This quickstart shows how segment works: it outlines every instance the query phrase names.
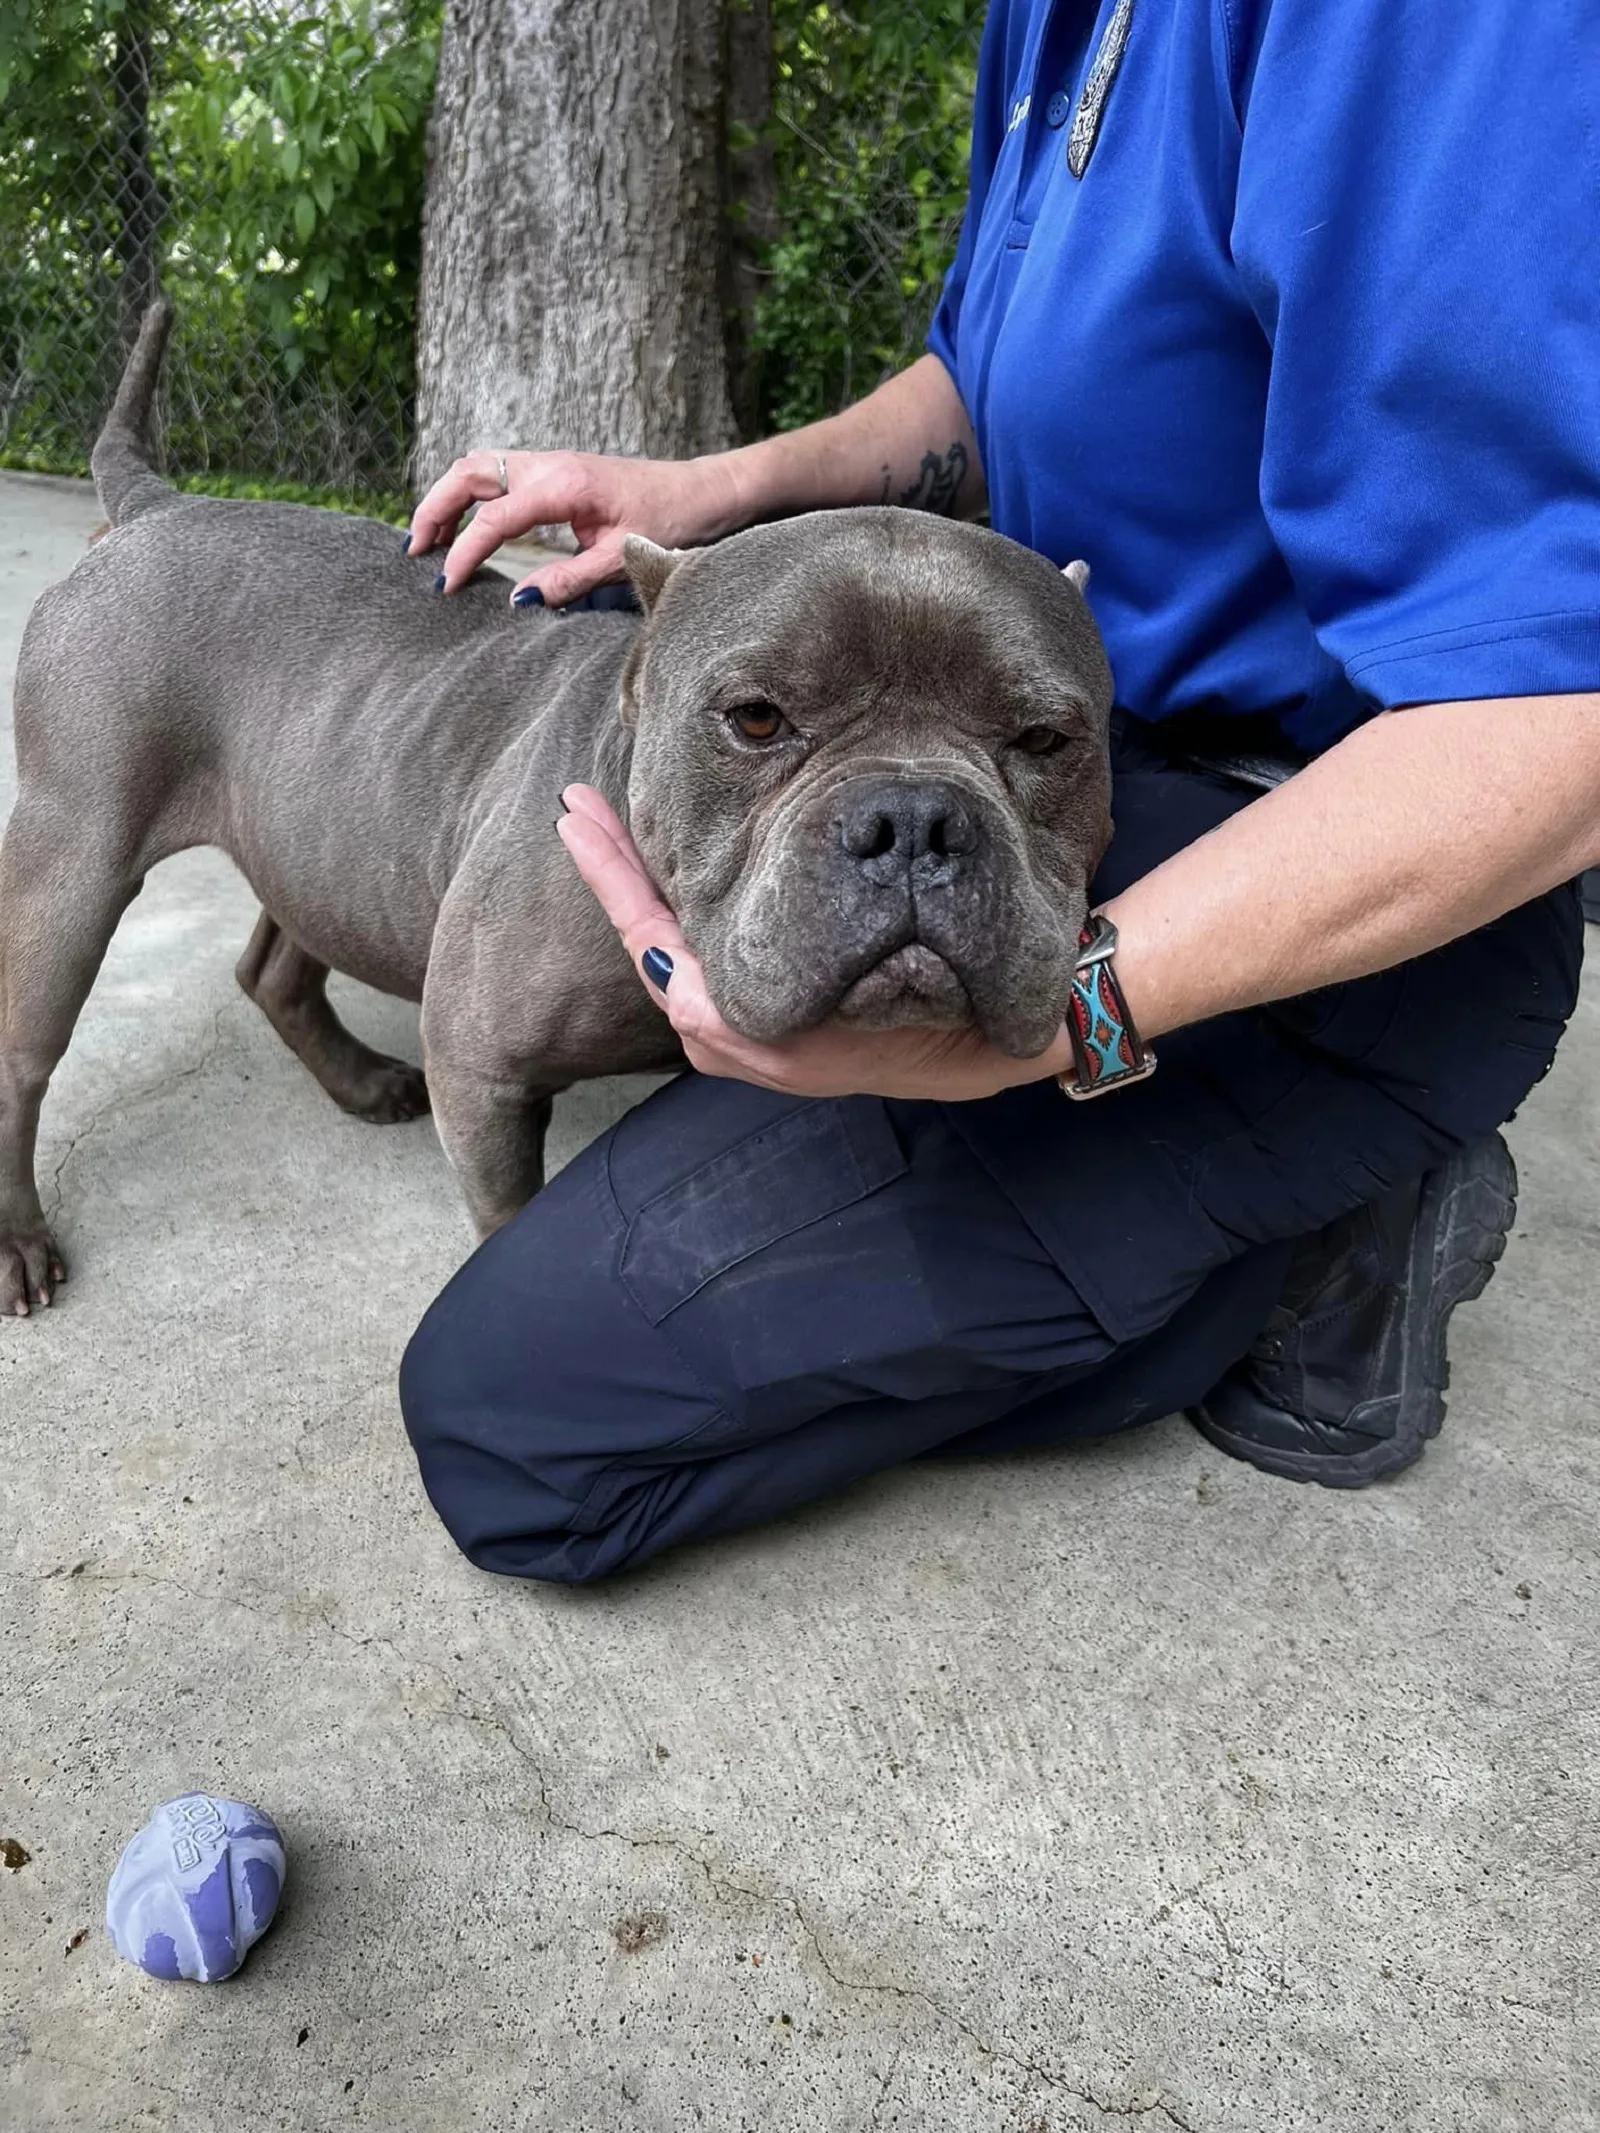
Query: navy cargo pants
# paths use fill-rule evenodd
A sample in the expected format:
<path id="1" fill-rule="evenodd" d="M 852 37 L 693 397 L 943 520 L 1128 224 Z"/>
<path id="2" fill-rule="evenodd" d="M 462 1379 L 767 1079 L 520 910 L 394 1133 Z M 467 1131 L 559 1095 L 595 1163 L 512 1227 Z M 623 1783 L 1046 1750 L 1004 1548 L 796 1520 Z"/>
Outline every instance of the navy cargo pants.
<path id="1" fill-rule="evenodd" d="M 1576 891 L 1564 889 L 1403 968 L 1258 1012 L 1231 1015 L 1163 1038 L 1152 1080 L 1079 1107 L 1047 1081 L 976 1104 L 798 1100 L 687 1073 L 623 1118 L 472 1257 L 425 1316 L 402 1366 L 401 1401 L 429 1496 L 460 1546 L 483 1569 L 565 1583 L 623 1571 L 665 1548 L 766 1520 L 911 1458 L 1005 1452 L 1109 1434 L 1193 1403 L 1250 1345 L 1276 1299 L 1292 1241 L 1505 1121 L 1548 1066 L 1575 997 L 1583 934 Z M 1115 839 L 1095 888 L 1106 898 L 1254 798 L 1219 776 L 1179 766 L 1135 734 L 1116 744 Z"/>

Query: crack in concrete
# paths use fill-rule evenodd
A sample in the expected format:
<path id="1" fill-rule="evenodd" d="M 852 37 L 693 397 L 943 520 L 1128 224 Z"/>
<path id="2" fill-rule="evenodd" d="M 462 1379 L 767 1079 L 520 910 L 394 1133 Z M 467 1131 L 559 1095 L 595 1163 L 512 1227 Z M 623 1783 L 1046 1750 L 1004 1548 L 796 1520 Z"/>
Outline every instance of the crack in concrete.
<path id="1" fill-rule="evenodd" d="M 1546 2020 L 1570 2024 L 1576 2019 L 1571 2007 L 1558 2009 L 1502 1994 L 1497 1996 L 1500 2005 L 1524 2011 Z"/>
<path id="2" fill-rule="evenodd" d="M 1228 1960 L 1237 1967 L 1242 1962 L 1242 1952 L 1234 1941 L 1221 1911 L 1206 1891 L 1224 1876 L 1221 1870 L 1170 1897 L 1152 1915 L 1150 1924 L 1165 1923 L 1177 1909 L 1191 1904 L 1203 1913 L 1214 1929 Z M 1225 1980 L 1224 1969 L 1220 1964 L 1215 1982 L 1221 1985 Z"/>
<path id="3" fill-rule="evenodd" d="M 1229 1981 L 1228 1964 L 1232 1965 L 1236 1977 L 1247 1968 L 1247 1953 L 1233 1937 L 1224 1914 L 1207 1891 L 1226 1877 L 1227 1869 L 1219 1870 L 1170 1897 L 1149 1917 L 1152 1925 L 1164 1923 L 1178 1908 L 1191 1904 L 1208 1919 L 1220 1943 L 1227 1962 L 1218 1962 L 1213 1982 L 1220 1987 Z M 1280 1997 L 1289 1992 L 1285 1955 L 1280 1955 L 1275 1969 L 1269 1957 L 1261 1956 L 1260 1972 L 1271 1992 Z"/>
<path id="4" fill-rule="evenodd" d="M 909 2025 L 903 2025 L 897 2034 L 881 2084 L 857 2133 L 873 2133 L 878 2123 L 880 2113 L 895 2079 L 904 2049 Z"/>
<path id="5" fill-rule="evenodd" d="M 108 2066 L 86 2061 L 62 2051 L 53 2038 L 37 2043 L 26 2035 L 24 2051 L 18 2056 L 42 2067 L 65 2069 L 83 2076 L 91 2082 L 97 2095 L 102 2095 L 108 2079 Z M 116 2066 L 115 2079 L 119 2084 L 130 2081 L 141 2085 L 168 2106 L 184 2107 L 192 2103 L 192 2091 L 169 2084 L 139 2065 L 121 2062 Z M 177 2123 L 175 2117 L 167 2123 Z"/>
<path id="6" fill-rule="evenodd" d="M 1077 2085 L 1006 2044 L 996 2043 L 924 1988 L 847 1973 L 839 1967 L 799 1897 L 789 1889 L 755 1887 L 736 1878 L 677 1832 L 637 1833 L 610 1827 L 591 1828 L 562 1813 L 555 1804 L 546 1770 L 501 1712 L 477 1705 L 445 1669 L 433 1661 L 402 1651 L 392 1639 L 373 1633 L 362 1635 L 342 1627 L 324 1607 L 297 1619 L 317 1622 L 337 1639 L 357 1649 L 381 1648 L 402 1667 L 430 1675 L 446 1692 L 460 1718 L 498 1734 L 532 1776 L 546 1826 L 587 1843 L 617 1842 L 632 1849 L 669 1851 L 696 1867 L 718 1900 L 738 1899 L 788 1912 L 807 1943 L 818 1967 L 841 1993 L 894 1999 L 921 2008 L 962 2036 L 982 2056 L 1010 2068 L 1111 2118 L 1138 2119 L 1157 2113 L 1180 2133 L 1200 2133 L 1157 2090 L 1117 2103 Z M 284 1608 L 261 1608 L 235 1591 L 201 1592 L 166 1574 L 128 1571 L 110 1574 L 82 1573 L 81 1582 L 108 1585 L 126 1582 L 165 1587 L 203 1605 L 230 1604 L 260 1620 L 282 1622 Z M 715 1840 L 699 1831 L 701 1842 L 709 1847 Z M 887 2083 L 873 2108 L 880 2107 Z"/>
<path id="7" fill-rule="evenodd" d="M 25 1700 L 39 1691 L 73 1659 L 79 1656 L 76 1652 L 67 1652 L 27 1683 L 14 1688 L 8 1686 L 8 1696 L 13 1694 L 20 1700 Z M 122 1669 L 120 1663 L 106 1672 L 89 1691 L 78 1690 L 75 1700 L 85 1707 L 106 1690 Z"/>
<path id="8" fill-rule="evenodd" d="M 533 1775 L 540 1804 L 548 1825 L 585 1842 L 618 1842 L 635 1849 L 665 1849 L 697 1867 L 714 1896 L 726 1900 L 730 1895 L 789 1911 L 822 1971 L 842 1993 L 886 1996 L 920 2007 L 964 2037 L 981 2055 L 1023 2073 L 1062 2095 L 1070 2096 L 1108 2117 L 1141 2118 L 1158 2111 L 1180 2133 L 1199 2132 L 1156 2092 L 1117 2104 L 1074 2084 L 1021 2053 L 987 2038 L 963 2016 L 921 1988 L 846 1973 L 838 1966 L 798 1896 L 786 1889 L 760 1889 L 735 1879 L 677 1833 L 637 1833 L 606 1827 L 592 1829 L 567 1817 L 556 1808 L 544 1768 L 500 1713 L 475 1707 L 456 1683 L 430 1662 L 416 1660 L 451 1692 L 465 1717 L 498 1733 Z M 872 2109 L 874 2117 L 887 2090 L 887 2081 Z"/>
<path id="9" fill-rule="evenodd" d="M 226 1000 L 214 1011 L 211 1034 L 195 1061 L 168 1071 L 141 1089 L 119 1093 L 95 1110 L 84 1125 L 69 1137 L 66 1147 L 53 1167 L 50 1182 L 50 1200 L 44 1211 L 47 1224 L 53 1227 L 64 1201 L 63 1174 L 80 1149 L 99 1131 L 104 1122 L 118 1113 L 152 1101 L 206 1070 L 223 1048 L 223 1019 L 235 1012 L 239 1003 Z"/>
<path id="10" fill-rule="evenodd" d="M 371 1380 L 356 1392 L 326 1412 L 302 1416 L 290 1449 L 302 1473 L 309 1474 L 305 1457 L 309 1439 L 334 1427 L 348 1414 L 360 1407 L 382 1389 L 393 1386 L 395 1373 L 389 1370 Z"/>
<path id="11" fill-rule="evenodd" d="M 1242 1953 L 1232 1937 L 1226 1922 L 1219 1908 L 1209 1896 L 1197 1891 L 1193 1898 L 1194 1903 L 1210 1920 L 1222 1943 L 1225 1952 L 1230 1961 L 1237 1966 L 1242 1961 Z"/>

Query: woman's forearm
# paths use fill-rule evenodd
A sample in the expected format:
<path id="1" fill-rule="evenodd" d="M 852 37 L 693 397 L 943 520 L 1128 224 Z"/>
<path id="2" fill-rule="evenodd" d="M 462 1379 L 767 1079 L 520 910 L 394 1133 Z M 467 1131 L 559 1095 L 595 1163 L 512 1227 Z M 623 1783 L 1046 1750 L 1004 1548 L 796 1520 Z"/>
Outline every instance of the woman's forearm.
<path id="1" fill-rule="evenodd" d="M 730 484 L 730 527 L 785 514 L 848 505 L 891 503 L 935 509 L 966 518 L 982 509 L 986 493 L 976 439 L 954 383 L 940 359 L 927 354 L 840 415 L 719 455 L 713 463 Z"/>
<path id="2" fill-rule="evenodd" d="M 1600 861 L 1600 696 L 1584 694 L 1422 706 L 1377 717 L 1291 779 L 1155 870 L 1105 907 L 1119 928 L 1118 971 L 1134 1020 L 1147 1037 L 1226 1011 L 1291 996 L 1392 966 L 1472 930 Z"/>

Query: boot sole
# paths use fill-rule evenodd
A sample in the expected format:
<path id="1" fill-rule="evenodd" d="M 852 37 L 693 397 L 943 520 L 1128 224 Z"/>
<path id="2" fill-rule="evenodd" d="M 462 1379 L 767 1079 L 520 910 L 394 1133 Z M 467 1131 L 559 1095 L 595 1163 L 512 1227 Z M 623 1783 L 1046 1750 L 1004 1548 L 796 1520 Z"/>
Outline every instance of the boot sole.
<path id="1" fill-rule="evenodd" d="M 1356 1453 L 1297 1452 L 1264 1445 L 1217 1422 L 1203 1403 L 1190 1410 L 1190 1417 L 1202 1434 L 1220 1450 L 1283 1478 L 1335 1488 L 1360 1489 L 1414 1464 L 1443 1425 L 1450 1374 L 1446 1337 L 1454 1310 L 1482 1294 L 1504 1252 L 1516 1210 L 1517 1176 L 1514 1160 L 1499 1133 L 1472 1150 L 1472 1167 L 1445 1185 L 1452 1165 L 1445 1166 L 1424 1183 L 1408 1266 L 1408 1292 L 1429 1298 L 1429 1308 L 1412 1313 L 1417 1323 L 1407 1329 L 1403 1347 L 1399 1421 L 1393 1434 Z"/>

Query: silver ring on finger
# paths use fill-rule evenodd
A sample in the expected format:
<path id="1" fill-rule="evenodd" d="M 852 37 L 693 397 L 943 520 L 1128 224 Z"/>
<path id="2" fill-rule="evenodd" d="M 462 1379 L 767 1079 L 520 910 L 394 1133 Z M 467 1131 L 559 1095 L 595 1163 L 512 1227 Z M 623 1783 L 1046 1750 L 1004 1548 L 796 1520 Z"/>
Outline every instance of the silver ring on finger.
<path id="1" fill-rule="evenodd" d="M 500 492 L 502 496 L 509 495 L 509 485 L 506 455 L 499 452 L 496 456 L 496 463 L 500 484 Z"/>

